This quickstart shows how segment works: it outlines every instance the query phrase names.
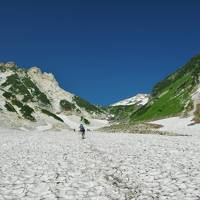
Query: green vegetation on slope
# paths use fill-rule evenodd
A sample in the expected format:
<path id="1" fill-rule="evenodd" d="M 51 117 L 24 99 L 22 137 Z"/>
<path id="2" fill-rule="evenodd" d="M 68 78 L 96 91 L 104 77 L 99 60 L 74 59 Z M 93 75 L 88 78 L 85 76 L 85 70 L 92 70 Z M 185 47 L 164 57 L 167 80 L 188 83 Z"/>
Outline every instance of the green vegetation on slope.
<path id="1" fill-rule="evenodd" d="M 17 112 L 13 106 L 11 106 L 13 105 L 8 102 L 6 102 L 4 106 L 5 106 L 6 109 L 10 112 L 16 112 L 17 114 Z"/>
<path id="2" fill-rule="evenodd" d="M 6 67 L 2 66 L 0 66 L 0 72 L 2 73 L 6 72 Z"/>
<path id="3" fill-rule="evenodd" d="M 11 92 L 4 91 L 3 96 L 8 99 L 10 99 L 15 98 L 15 94 L 14 96 Z"/>
<path id="4" fill-rule="evenodd" d="M 4 97 L 8 100 L 10 100 L 10 102 L 6 102 L 5 108 L 6 106 L 7 110 L 12 112 L 16 112 L 15 108 L 13 107 L 16 106 L 21 109 L 19 109 L 19 110 L 24 118 L 32 121 L 36 121 L 34 117 L 33 118 L 32 114 L 34 111 L 34 109 L 29 106 L 18 100 L 17 100 L 16 96 L 9 92 L 5 91 L 3 94 Z"/>
<path id="5" fill-rule="evenodd" d="M 119 121 L 125 121 L 131 117 L 129 116 L 135 112 L 135 111 L 141 107 L 142 106 L 132 105 L 120 105 L 116 106 L 110 106 L 106 108 L 106 112 L 107 110 L 110 114 L 114 115 L 114 119 L 112 120 Z"/>
<path id="6" fill-rule="evenodd" d="M 7 100 L 5 106 L 6 107 L 8 111 L 21 113 L 22 116 L 27 119 L 35 122 L 35 118 L 31 115 L 34 111 L 34 109 L 27 104 L 32 103 L 38 103 L 35 105 L 42 107 L 41 112 L 53 118 L 62 122 L 63 122 L 63 120 L 55 114 L 45 109 L 44 108 L 51 106 L 50 100 L 47 98 L 46 94 L 43 93 L 31 79 L 28 75 L 26 71 L 26 70 L 15 67 L 9 68 L 9 70 L 11 70 L 15 73 L 9 76 L 8 76 L 6 81 L 1 85 L 1 90 L 5 91 L 4 92 L 3 95 Z M 61 100 L 60 104 L 64 111 L 65 110 L 71 110 L 76 108 L 74 104 L 69 102 L 65 100 Z M 5 72 L 8 68 L 4 67 L 0 67 L 1 73 Z M 17 110 L 17 112 L 15 108 L 19 108 Z"/>
<path id="7" fill-rule="evenodd" d="M 13 94 L 19 94 L 24 96 L 23 101 L 26 102 L 30 99 L 32 99 L 32 97 L 30 93 L 23 83 L 21 81 L 18 75 L 19 74 L 13 74 L 6 78 L 8 79 L 2 84 L 3 87 L 10 86 L 9 89 L 9 91 Z"/>
<path id="8" fill-rule="evenodd" d="M 102 110 L 96 106 L 92 104 L 91 104 L 87 101 L 77 96 L 74 96 L 73 100 L 79 107 L 84 108 L 87 112 L 92 113 L 101 114 L 102 112 Z"/>
<path id="9" fill-rule="evenodd" d="M 69 102 L 70 101 L 65 100 L 61 100 L 60 103 L 61 108 L 66 111 L 70 111 L 76 108 L 74 104 Z"/>
<path id="10" fill-rule="evenodd" d="M 199 83 L 200 67 L 200 54 L 190 60 L 185 66 L 169 76 L 154 86 L 152 93 L 153 98 L 148 104 L 138 110 L 138 111 L 131 115 L 131 121 L 136 122 L 141 121 L 145 121 L 163 118 L 165 117 L 174 116 L 181 114 L 185 110 L 189 111 L 193 106 L 191 100 L 191 94 L 196 85 Z"/>
<path id="11" fill-rule="evenodd" d="M 50 101 L 49 100 L 45 94 L 39 90 L 39 89 L 32 81 L 28 76 L 26 76 L 22 78 L 22 81 L 25 86 L 31 91 L 31 95 L 34 97 L 36 97 L 38 101 L 44 105 L 50 105 Z"/>
<path id="12" fill-rule="evenodd" d="M 174 73 L 170 75 L 163 80 L 157 83 L 154 87 L 152 92 L 153 96 L 155 96 L 162 92 L 164 90 L 171 85 L 176 81 L 184 76 L 188 75 L 191 76 L 192 80 L 191 84 L 194 86 L 199 83 L 200 67 L 200 54 L 191 59 L 188 63 L 181 68 L 179 69 Z"/>
<path id="13" fill-rule="evenodd" d="M 34 112 L 33 108 L 29 107 L 31 106 L 25 105 L 21 107 L 20 112 L 22 113 L 23 117 L 27 119 L 32 121 L 36 121 L 34 117 L 32 115 L 33 111 Z"/>
<path id="14" fill-rule="evenodd" d="M 16 105 L 19 109 L 19 110 L 24 118 L 32 121 L 36 121 L 32 114 L 34 111 L 34 109 L 30 107 L 27 103 L 32 102 L 36 102 L 41 105 L 47 106 L 51 105 L 50 102 L 45 94 L 40 91 L 39 89 L 31 80 L 27 75 L 25 70 L 15 68 L 14 66 L 11 70 L 15 72 L 21 71 L 19 76 L 17 73 L 11 75 L 7 77 L 7 80 L 1 85 L 3 92 L 4 90 L 3 96 L 10 101 L 6 103 L 5 107 L 6 107 L 8 111 L 16 112 L 15 107 Z"/>
<path id="15" fill-rule="evenodd" d="M 64 122 L 61 118 L 49 111 L 44 109 L 41 109 L 42 113 L 43 113 L 49 116 L 54 118 L 55 119 L 59 121 Z"/>
<path id="16" fill-rule="evenodd" d="M 8 77 L 7 78 L 7 79 L 1 86 L 5 88 L 5 87 L 9 86 L 9 87 L 8 91 L 16 95 L 23 95 L 23 100 L 21 101 L 26 102 L 31 101 L 33 102 L 38 101 L 38 103 L 40 103 L 44 105 L 50 105 L 50 102 L 45 94 L 40 91 L 38 87 L 34 84 L 28 76 L 19 77 L 19 75 L 17 74 L 13 74 Z"/>
<path id="17" fill-rule="evenodd" d="M 87 125 L 91 124 L 90 123 L 90 121 L 82 116 L 81 115 L 81 120 L 80 121 Z"/>

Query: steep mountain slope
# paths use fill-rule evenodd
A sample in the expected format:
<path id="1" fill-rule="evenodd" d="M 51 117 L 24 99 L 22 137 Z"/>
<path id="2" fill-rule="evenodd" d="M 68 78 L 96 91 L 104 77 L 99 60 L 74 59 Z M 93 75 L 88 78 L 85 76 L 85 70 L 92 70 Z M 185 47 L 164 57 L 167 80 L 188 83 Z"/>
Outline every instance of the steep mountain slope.
<path id="1" fill-rule="evenodd" d="M 157 119 L 174 116 L 183 115 L 193 114 L 195 108 L 197 116 L 200 111 L 196 110 L 198 98 L 199 90 L 200 62 L 200 54 L 191 59 L 188 63 L 174 73 L 170 75 L 155 85 L 152 92 L 152 97 L 148 104 L 142 107 L 130 116 L 131 121 L 144 121 Z M 196 97 L 196 101 L 194 103 L 194 97 Z"/>
<path id="2" fill-rule="evenodd" d="M 77 96 L 68 92 L 67 92 L 60 88 L 57 82 L 52 74 L 42 73 L 40 69 L 36 67 L 27 70 L 20 68 L 14 63 L 0 63 L 0 108 L 1 122 L 3 118 L 4 120 L 3 124 L 8 123 L 6 119 L 10 119 L 9 122 L 15 125 L 18 124 L 21 126 L 29 121 L 29 125 L 37 124 L 42 122 L 42 124 L 49 124 L 47 123 L 60 124 L 64 122 L 62 118 L 57 115 L 63 113 L 67 115 L 73 114 L 79 116 L 84 122 L 88 122 L 86 118 L 88 117 L 93 118 L 102 118 L 106 116 L 105 112 L 97 106 L 93 105 Z M 20 120 L 21 123 L 15 123 Z"/>
<path id="3" fill-rule="evenodd" d="M 133 113 L 148 102 L 150 98 L 150 95 L 146 94 L 137 94 L 136 96 L 123 100 L 111 105 L 106 108 L 109 113 L 112 114 L 113 118 L 111 118 L 115 121 L 119 121 L 121 122 L 123 121 L 127 121 L 127 119 L 129 119 L 132 114 Z"/>
<path id="4" fill-rule="evenodd" d="M 112 106 L 118 106 L 123 105 L 121 106 L 136 105 L 144 105 L 148 103 L 150 96 L 151 95 L 145 94 L 137 94 L 137 95 L 132 97 L 118 102 L 111 105 Z"/>

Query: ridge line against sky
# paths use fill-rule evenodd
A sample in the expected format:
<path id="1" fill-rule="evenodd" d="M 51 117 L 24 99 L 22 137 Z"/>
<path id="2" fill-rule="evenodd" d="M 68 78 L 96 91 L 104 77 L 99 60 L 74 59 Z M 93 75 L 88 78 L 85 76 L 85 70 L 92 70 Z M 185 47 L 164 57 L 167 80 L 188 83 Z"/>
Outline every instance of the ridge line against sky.
<path id="1" fill-rule="evenodd" d="M 186 63 L 192 57 L 200 52 L 199 40 L 200 30 L 200 2 L 195 0 L 187 1 L 160 1 L 154 0 L 150 1 L 130 1 L 126 0 L 122 1 L 104 1 L 86 1 L 77 0 L 69 1 L 59 0 L 61 1 L 51 0 L 47 1 L 31 0 L 0 0 L 1 10 L 0 14 L 1 34 L 0 41 L 1 45 L 0 52 L 0 61 L 14 61 L 20 66 L 38 66 L 44 71 L 53 73 L 62 88 L 86 99 L 93 103 L 104 105 L 111 104 L 123 99 L 136 95 L 138 93 L 149 93 L 155 83 L 159 81 Z"/>

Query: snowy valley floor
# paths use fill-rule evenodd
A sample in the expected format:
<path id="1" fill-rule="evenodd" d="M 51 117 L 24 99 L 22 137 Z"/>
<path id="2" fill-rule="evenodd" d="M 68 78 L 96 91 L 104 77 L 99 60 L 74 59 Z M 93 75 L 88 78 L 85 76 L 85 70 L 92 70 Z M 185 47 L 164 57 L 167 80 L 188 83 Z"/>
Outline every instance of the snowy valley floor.
<path id="1" fill-rule="evenodd" d="M 34 200 L 52 200 L 56 199 L 63 200 L 123 200 L 140 199 L 145 200 L 157 199 L 162 200 L 166 199 L 173 200 L 196 200 L 200 199 L 200 135 L 188 136 L 189 137 L 127 134 L 87 133 L 87 140 L 81 140 L 79 133 L 65 132 L 28 132 L 9 130 L 0 130 L 0 200 L 6 199 L 15 200 L 33 199 Z"/>

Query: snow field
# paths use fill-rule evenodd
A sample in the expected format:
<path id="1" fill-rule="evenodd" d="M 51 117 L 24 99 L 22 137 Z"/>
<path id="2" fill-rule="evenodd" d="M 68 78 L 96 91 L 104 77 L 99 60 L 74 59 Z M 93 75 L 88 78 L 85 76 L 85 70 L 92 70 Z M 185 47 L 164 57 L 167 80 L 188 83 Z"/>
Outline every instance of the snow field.
<path id="1" fill-rule="evenodd" d="M 91 132 L 86 134 L 86 140 L 82 140 L 80 134 L 69 132 L 54 132 L 50 131 L 40 132 L 39 131 L 27 132 L 1 129 L 0 134 L 0 199 L 31 200 L 37 200 L 41 199 L 52 200 L 56 199 L 65 200 L 107 200 L 114 199 L 125 200 L 129 199 L 146 200 L 157 199 L 162 200 L 166 199 L 175 200 L 197 200 L 200 196 L 200 136 L 182 137 L 176 137 L 152 135 L 122 134 L 95 133 Z"/>

